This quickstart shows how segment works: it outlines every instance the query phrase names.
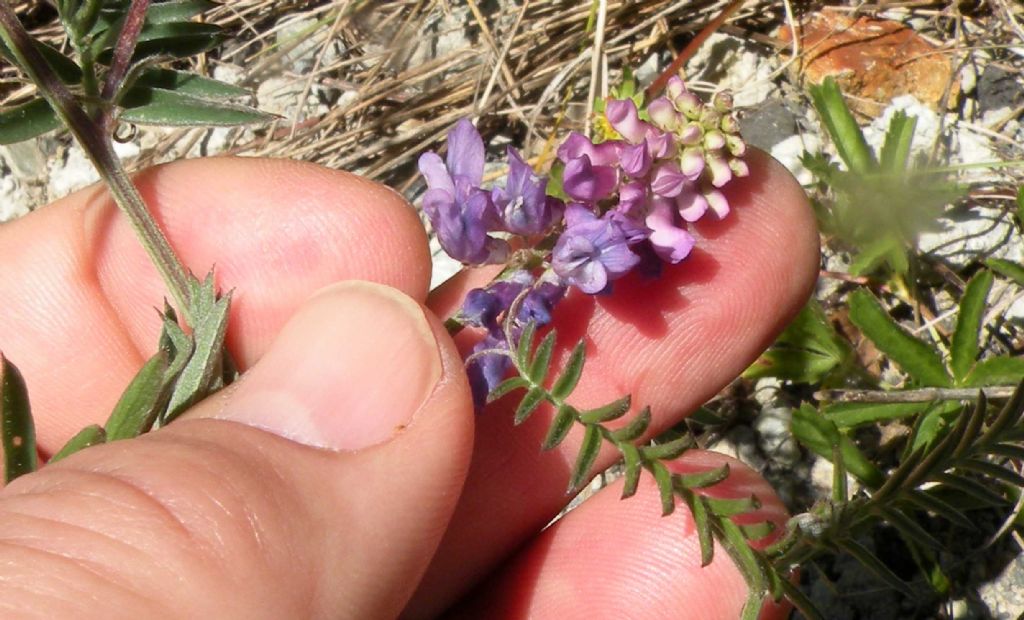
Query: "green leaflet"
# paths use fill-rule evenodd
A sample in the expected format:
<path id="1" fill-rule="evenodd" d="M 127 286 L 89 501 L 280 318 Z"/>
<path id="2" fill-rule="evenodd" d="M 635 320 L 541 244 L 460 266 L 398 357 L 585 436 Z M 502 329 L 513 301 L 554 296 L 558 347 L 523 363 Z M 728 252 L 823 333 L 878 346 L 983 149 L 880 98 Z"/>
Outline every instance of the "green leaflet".
<path id="1" fill-rule="evenodd" d="M 43 98 L 37 98 L 25 103 L 5 109 L 0 112 L 0 144 L 11 144 L 31 139 L 60 128 L 61 123 L 55 112 Z"/>
<path id="2" fill-rule="evenodd" d="M 222 101 L 248 96 L 250 92 L 243 88 L 189 72 L 170 69 L 156 68 L 150 68 L 143 71 L 136 81 L 138 86 L 171 91 L 205 100 Z"/>
<path id="3" fill-rule="evenodd" d="M 124 108 L 118 116 L 119 120 L 142 125 L 177 126 L 231 126 L 266 122 L 274 117 L 249 106 L 199 98 L 179 92 L 136 85 L 127 93 L 120 103 Z"/>
<path id="4" fill-rule="evenodd" d="M 1015 262 L 1007 260 L 990 258 L 984 264 L 997 273 L 1014 281 L 1019 286 L 1024 287 L 1024 266 Z"/>
<path id="5" fill-rule="evenodd" d="M 106 442 L 106 434 L 103 427 L 96 425 L 91 425 L 84 428 L 69 440 L 47 463 L 52 464 L 86 448 L 96 445 L 102 444 Z"/>
<path id="6" fill-rule="evenodd" d="M 793 412 L 791 427 L 795 437 L 802 443 L 819 455 L 831 461 L 833 457 L 833 446 L 838 446 L 847 470 L 853 475 L 872 488 L 877 488 L 885 482 L 885 478 L 881 471 L 873 464 L 847 436 L 839 432 L 834 423 L 821 415 L 809 405 L 805 404 Z"/>
<path id="7" fill-rule="evenodd" d="M 39 41 L 33 41 L 47 62 L 61 80 L 67 83 L 78 83 L 82 77 L 82 72 L 79 66 L 72 60 L 50 45 Z M 14 66 L 19 66 L 14 56 L 4 41 L 0 38 L 0 55 Z"/>
<path id="8" fill-rule="evenodd" d="M 585 360 L 585 342 L 581 340 L 572 351 L 564 369 L 559 377 L 552 386 L 551 391 L 552 396 L 558 399 L 563 399 L 570 395 L 577 385 L 583 371 Z"/>
<path id="9" fill-rule="evenodd" d="M 211 272 L 201 284 L 193 277 L 189 283 L 192 290 L 192 313 L 194 350 L 178 379 L 170 398 L 166 413 L 159 422 L 161 426 L 167 424 L 192 405 L 220 386 L 226 328 L 231 294 L 218 297 Z"/>
<path id="10" fill-rule="evenodd" d="M 811 300 L 790 324 L 772 347 L 744 372 L 744 377 L 751 379 L 771 376 L 802 383 L 817 383 L 825 379 L 831 372 L 845 363 L 850 358 L 852 351 L 848 344 L 834 331 L 817 300 Z"/>
<path id="11" fill-rule="evenodd" d="M 167 351 L 159 350 L 138 372 L 121 397 L 107 421 L 104 428 L 108 441 L 134 438 L 150 429 L 165 405 L 170 394 L 170 388 L 175 377 L 166 377 L 170 364 L 170 359 Z"/>
<path id="12" fill-rule="evenodd" d="M 810 92 L 814 106 L 833 140 L 839 155 L 850 171 L 862 174 L 874 171 L 878 164 L 855 119 L 845 104 L 843 97 L 835 81 L 830 77 L 819 85 L 810 87 Z"/>
<path id="13" fill-rule="evenodd" d="M 174 22 L 159 24 L 147 24 L 140 33 L 133 59 L 133 63 L 155 56 L 168 56 L 176 58 L 184 58 L 215 48 L 222 40 L 222 31 L 217 25 L 192 22 Z M 112 50 L 120 30 L 112 28 L 96 39 L 92 46 L 93 52 L 101 62 L 109 63 L 112 54 Z"/>
<path id="14" fill-rule="evenodd" d="M 4 453 L 4 466 L 5 482 L 9 483 L 21 475 L 35 471 L 38 467 L 35 431 L 27 390 L 24 379 L 18 368 L 0 353 L 0 428 Z"/>
<path id="15" fill-rule="evenodd" d="M 909 334 L 893 321 L 889 315 L 870 294 L 862 290 L 857 290 L 850 296 L 850 319 L 876 346 L 919 383 L 926 386 L 950 387 L 951 381 L 941 361 L 931 346 Z"/>
<path id="16" fill-rule="evenodd" d="M 958 384 L 963 384 L 978 356 L 983 316 L 993 281 L 992 272 L 983 269 L 968 282 L 961 300 L 955 330 L 952 337 L 950 349 L 951 353 L 951 367 L 954 378 Z"/>
<path id="17" fill-rule="evenodd" d="M 881 423 L 913 416 L 927 409 L 930 404 L 925 402 L 911 403 L 862 403 L 851 402 L 847 403 L 835 403 L 824 407 L 821 411 L 824 416 L 831 421 L 840 429 L 848 429 L 869 424 Z"/>
<path id="18" fill-rule="evenodd" d="M 886 133 L 885 140 L 882 148 L 879 167 L 882 172 L 895 175 L 905 171 L 908 165 L 911 147 L 918 118 L 908 116 L 904 111 L 900 110 L 893 115 Z"/>
<path id="19" fill-rule="evenodd" d="M 599 453 L 602 442 L 600 427 L 596 425 L 588 425 L 586 429 L 581 447 L 573 468 L 567 492 L 574 492 L 580 489 L 587 480 L 591 469 Z"/>
<path id="20" fill-rule="evenodd" d="M 553 420 L 541 447 L 543 451 L 550 450 L 559 445 L 565 438 L 577 420 L 577 413 L 571 406 L 563 404 L 558 410 Z"/>
<path id="21" fill-rule="evenodd" d="M 964 384 L 969 387 L 976 387 L 1006 385 L 1014 385 L 1021 381 L 1024 376 L 1024 358 L 1014 358 L 1002 356 L 983 360 L 977 363 L 965 379 Z"/>

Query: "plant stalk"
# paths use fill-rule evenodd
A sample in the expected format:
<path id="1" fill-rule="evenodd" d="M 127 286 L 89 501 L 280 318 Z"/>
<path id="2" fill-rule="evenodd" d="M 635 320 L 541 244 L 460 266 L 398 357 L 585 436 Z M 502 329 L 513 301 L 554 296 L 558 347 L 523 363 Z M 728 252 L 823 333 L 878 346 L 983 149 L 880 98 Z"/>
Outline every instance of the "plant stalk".
<path id="1" fill-rule="evenodd" d="M 191 322 L 191 297 L 188 285 L 188 273 L 150 213 L 146 205 L 114 151 L 110 136 L 105 129 L 92 120 L 69 89 L 56 75 L 36 47 L 8 2 L 0 0 L 0 35 L 23 69 L 74 136 L 96 167 L 119 208 L 125 213 L 145 249 L 162 277 L 186 322 Z"/>

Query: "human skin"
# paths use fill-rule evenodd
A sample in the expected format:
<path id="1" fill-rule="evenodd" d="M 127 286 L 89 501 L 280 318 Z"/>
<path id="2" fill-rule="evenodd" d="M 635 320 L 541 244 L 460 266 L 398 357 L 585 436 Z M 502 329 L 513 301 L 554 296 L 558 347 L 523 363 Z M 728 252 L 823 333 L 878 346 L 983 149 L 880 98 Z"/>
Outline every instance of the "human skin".
<path id="1" fill-rule="evenodd" d="M 136 182 L 187 266 L 202 275 L 214 265 L 222 288 L 235 290 L 227 344 L 245 374 L 240 382 L 195 407 L 178 422 L 137 439 L 95 447 L 18 480 L 0 493 L 0 616 L 9 617 L 419 618 L 424 617 L 651 617 L 736 618 L 745 596 L 744 580 L 723 552 L 709 568 L 700 569 L 696 533 L 685 509 L 662 519 L 654 484 L 644 482 L 637 497 L 620 503 L 618 485 L 608 487 L 553 527 L 540 531 L 566 503 L 564 489 L 579 437 L 548 453 L 538 451 L 549 415 L 541 412 L 520 428 L 511 428 L 509 398 L 475 415 L 459 356 L 475 335 L 448 336 L 440 322 L 484 273 L 465 273 L 428 296 L 430 261 L 426 238 L 416 215 L 395 192 L 350 175 L 296 162 L 246 159 L 211 159 L 176 163 L 142 172 Z M 587 336 L 588 365 L 574 399 L 583 407 L 628 394 L 654 411 L 653 433 L 673 425 L 735 377 L 768 344 L 806 300 L 817 271 L 817 235 L 801 189 L 783 168 L 762 154 L 752 154 L 750 178 L 730 183 L 730 219 L 696 225 L 697 251 L 658 280 L 623 279 L 612 297 L 570 296 L 554 318 L 565 348 Z M 83 426 L 101 421 L 156 343 L 164 288 L 126 223 L 100 188 L 90 188 L 0 227 L 0 299 L 4 300 L 0 350 L 21 368 L 30 389 L 41 451 L 50 455 Z M 782 524 L 786 513 L 764 480 L 737 464 L 720 492 L 759 495 L 764 516 Z M 684 457 L 691 466 L 714 467 L 726 457 L 697 452 Z M 603 451 L 596 467 L 610 464 L 616 455 Z"/>

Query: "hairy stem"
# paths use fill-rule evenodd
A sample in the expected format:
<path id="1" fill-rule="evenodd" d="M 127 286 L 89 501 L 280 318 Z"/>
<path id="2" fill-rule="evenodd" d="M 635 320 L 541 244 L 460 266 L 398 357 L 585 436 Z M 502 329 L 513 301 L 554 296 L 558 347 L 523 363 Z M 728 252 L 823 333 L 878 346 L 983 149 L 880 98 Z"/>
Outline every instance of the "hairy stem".
<path id="1" fill-rule="evenodd" d="M 121 31 L 115 46 L 109 71 L 107 72 L 102 94 L 104 100 L 112 101 L 128 72 L 138 39 L 145 22 L 146 13 L 151 0 L 132 0 Z"/>
<path id="2" fill-rule="evenodd" d="M 188 284 L 188 273 L 153 218 L 113 149 L 109 133 L 91 119 L 68 88 L 56 75 L 35 46 L 33 41 L 8 3 L 0 0 L 0 36 L 11 50 L 20 65 L 83 148 L 101 175 L 115 202 L 126 215 L 148 254 L 160 273 L 186 321 L 190 320 L 190 296 Z"/>

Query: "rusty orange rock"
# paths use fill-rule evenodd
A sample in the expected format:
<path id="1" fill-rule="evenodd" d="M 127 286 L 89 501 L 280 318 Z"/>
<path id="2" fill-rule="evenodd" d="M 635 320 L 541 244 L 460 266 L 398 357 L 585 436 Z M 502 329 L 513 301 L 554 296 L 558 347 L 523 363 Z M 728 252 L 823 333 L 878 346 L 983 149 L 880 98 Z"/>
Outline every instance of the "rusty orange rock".
<path id="1" fill-rule="evenodd" d="M 954 78 L 951 59 L 902 23 L 860 16 L 855 19 L 837 11 L 823 10 L 812 14 L 800 24 L 800 58 L 794 65 L 799 79 L 816 85 L 829 76 L 834 77 L 846 94 L 851 95 L 849 103 L 857 111 L 875 117 L 898 95 L 910 94 L 936 111 L 942 105 L 946 88 L 950 88 L 949 103 L 954 102 L 959 92 L 958 83 Z M 792 42 L 791 29 L 783 25 L 777 35 L 788 44 Z"/>

